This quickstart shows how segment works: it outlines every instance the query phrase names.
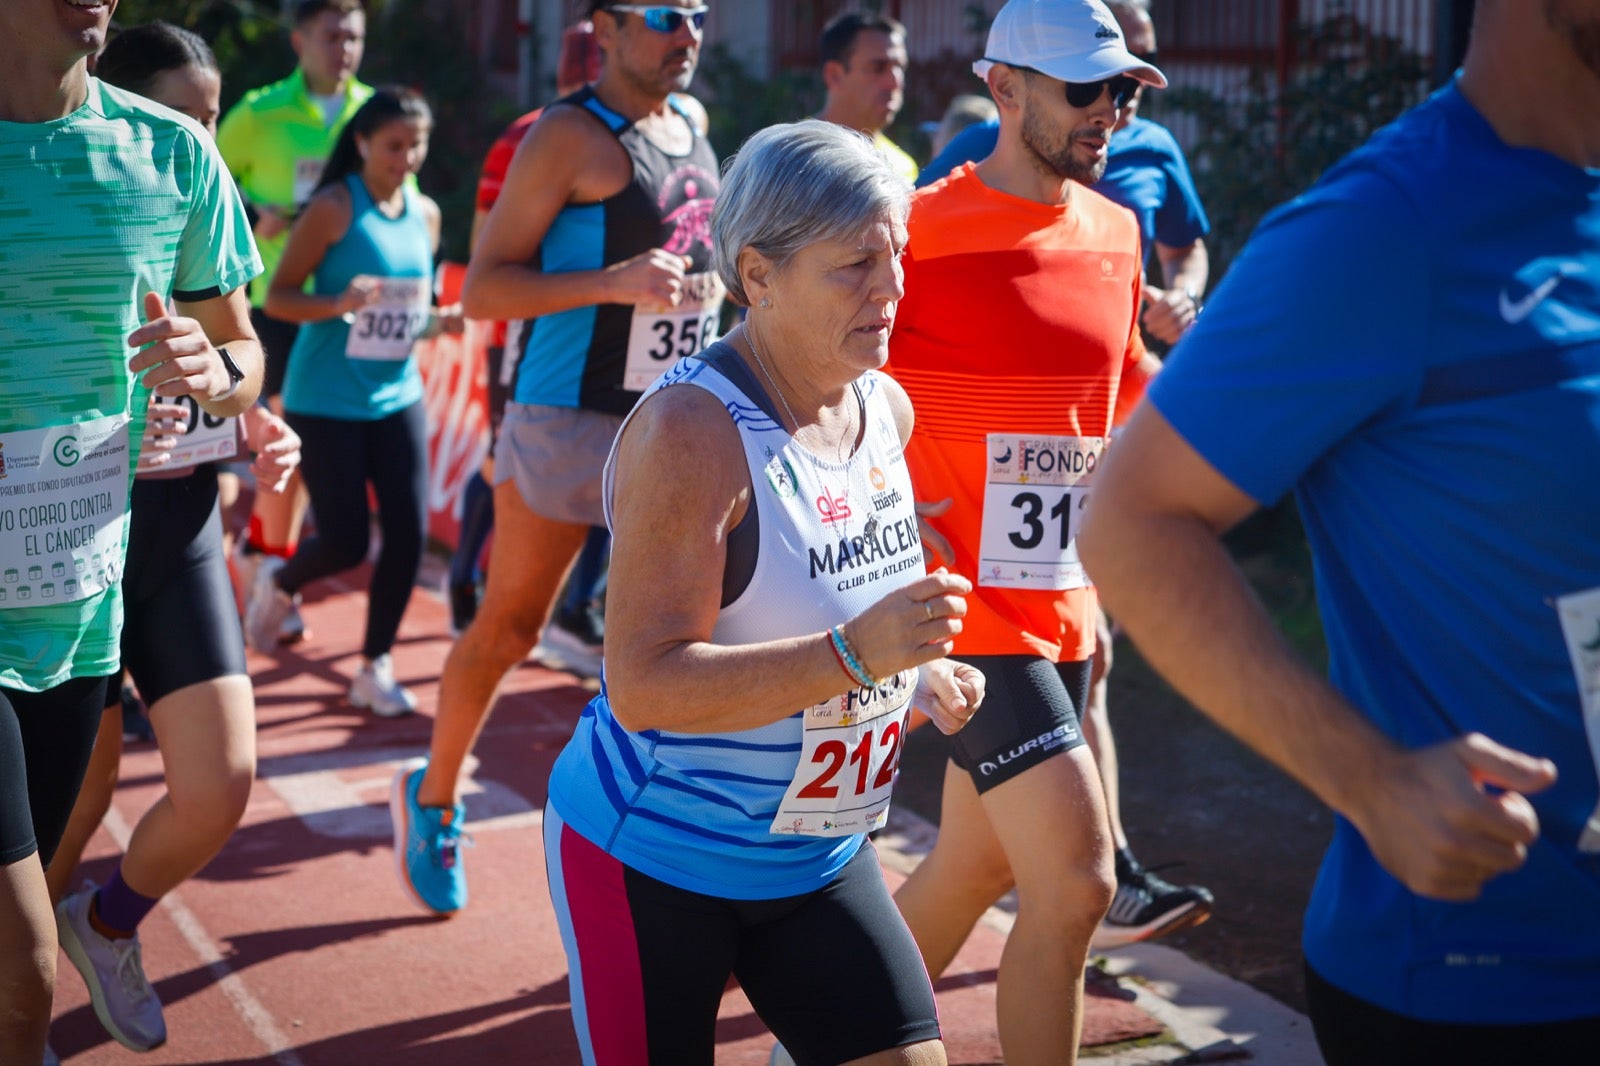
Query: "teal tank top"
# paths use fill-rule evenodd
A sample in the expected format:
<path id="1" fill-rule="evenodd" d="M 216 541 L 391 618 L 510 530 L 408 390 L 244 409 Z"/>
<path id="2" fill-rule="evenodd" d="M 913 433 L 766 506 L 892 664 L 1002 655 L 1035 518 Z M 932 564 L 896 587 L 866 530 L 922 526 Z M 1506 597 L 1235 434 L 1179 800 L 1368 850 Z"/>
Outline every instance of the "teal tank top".
<path id="1" fill-rule="evenodd" d="M 415 341 L 427 324 L 430 306 L 433 259 L 430 235 L 414 190 L 404 188 L 404 212 L 392 219 L 378 209 L 359 174 L 344 178 L 352 203 L 352 221 L 346 234 L 330 248 L 312 276 L 314 294 L 337 297 L 358 274 L 382 278 L 381 299 L 353 315 L 306 324 L 299 330 L 290 358 L 283 391 L 285 407 L 291 413 L 357 421 L 382 419 L 423 399 L 423 385 L 414 352 Z"/>

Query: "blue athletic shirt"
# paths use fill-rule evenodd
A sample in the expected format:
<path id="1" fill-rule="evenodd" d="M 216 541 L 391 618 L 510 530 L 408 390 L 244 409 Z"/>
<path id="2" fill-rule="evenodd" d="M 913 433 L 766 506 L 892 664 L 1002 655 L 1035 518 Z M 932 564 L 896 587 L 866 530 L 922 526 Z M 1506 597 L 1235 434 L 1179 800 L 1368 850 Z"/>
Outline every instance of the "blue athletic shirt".
<path id="1" fill-rule="evenodd" d="M 1181 148 L 1165 126 L 1136 117 L 1111 135 L 1106 170 L 1092 188 L 1136 214 L 1147 259 L 1154 242 L 1181 249 L 1204 237 L 1211 229 Z M 922 172 L 916 185 L 923 187 L 941 179 L 965 162 L 983 160 L 993 153 L 998 141 L 998 120 L 973 124 L 958 134 Z"/>
<path id="2" fill-rule="evenodd" d="M 386 306 L 353 316 L 353 323 L 339 317 L 305 324 L 299 329 L 289 360 L 283 392 L 285 409 L 298 414 L 358 421 L 376 421 L 411 406 L 423 399 L 423 384 L 412 344 L 406 345 L 404 358 L 356 358 L 350 356 L 352 332 L 392 341 L 403 336 L 413 341 L 426 322 L 425 309 Z M 378 209 L 360 176 L 352 173 L 343 179 L 351 200 L 352 218 L 347 234 L 329 248 L 313 275 L 313 293 L 323 296 L 339 296 L 357 274 L 389 279 L 409 279 L 430 294 L 433 265 L 432 239 L 414 190 L 404 187 L 404 213 L 392 219 Z"/>
<path id="3" fill-rule="evenodd" d="M 750 730 L 722 733 L 629 732 L 615 719 L 604 684 L 552 769 L 547 791 L 553 808 L 572 829 L 631 868 L 679 888 L 723 899 L 774 899 L 816 891 L 832 880 L 866 840 L 864 832 L 827 836 L 772 831 L 792 780 L 847 790 L 857 774 L 857 763 L 829 762 L 820 749 L 813 765 L 802 765 L 803 731 L 801 712 Z M 688 384 L 707 389 L 723 400 L 744 441 L 754 491 L 750 510 L 729 543 L 754 522 L 759 545 L 747 584 L 721 610 L 711 639 L 721 645 L 747 644 L 816 633 L 855 616 L 893 590 L 925 574 L 909 473 L 879 373 L 866 373 L 857 385 L 867 415 L 863 442 L 845 464 L 827 462 L 797 445 L 767 405 L 713 368 L 713 357 L 739 359 L 726 344 L 716 344 L 703 359 L 686 359 L 664 375 L 651 390 Z M 916 671 L 907 671 L 874 690 L 852 688 L 841 668 L 838 704 L 862 708 L 915 684 Z M 878 746 L 892 742 L 880 732 Z"/>
<path id="4" fill-rule="evenodd" d="M 1508 147 L 1453 85 L 1375 135 L 1306 194 L 1268 215 L 1148 395 L 1182 437 L 1224 476 L 1263 505 L 1294 488 L 1312 547 L 1334 685 L 1382 731 L 1410 750 L 1476 730 L 1509 747 L 1556 761 L 1560 782 L 1531 798 L 1542 828 L 1523 869 L 1490 881 L 1476 903 L 1445 903 L 1415 897 L 1380 867 L 1355 828 L 1340 818 L 1308 909 L 1303 944 L 1311 966 L 1345 991 L 1408 1017 L 1454 1023 L 1530 1023 L 1600 1015 L 1600 858 L 1577 843 L 1600 795 L 1578 681 L 1555 601 L 1600 586 L 1600 175 L 1536 150 Z M 1591 687 L 1600 681 L 1600 656 L 1590 649 L 1582 667 Z"/>

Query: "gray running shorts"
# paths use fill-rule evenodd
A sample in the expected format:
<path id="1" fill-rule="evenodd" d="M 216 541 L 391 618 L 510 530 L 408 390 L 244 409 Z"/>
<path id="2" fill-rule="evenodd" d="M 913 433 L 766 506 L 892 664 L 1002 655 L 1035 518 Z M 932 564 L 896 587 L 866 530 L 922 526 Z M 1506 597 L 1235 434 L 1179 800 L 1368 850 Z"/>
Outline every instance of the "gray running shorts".
<path id="1" fill-rule="evenodd" d="M 556 521 L 603 526 L 602 470 L 623 418 L 582 409 L 508 402 L 494 451 L 494 484 L 513 479 L 525 504 L 537 515 Z"/>

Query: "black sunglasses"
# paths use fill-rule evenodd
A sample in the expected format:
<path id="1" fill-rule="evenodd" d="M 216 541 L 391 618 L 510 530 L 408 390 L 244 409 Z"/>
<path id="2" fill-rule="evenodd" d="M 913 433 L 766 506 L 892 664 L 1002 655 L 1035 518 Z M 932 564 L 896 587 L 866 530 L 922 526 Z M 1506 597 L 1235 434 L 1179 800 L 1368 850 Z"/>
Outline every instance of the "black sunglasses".
<path id="1" fill-rule="evenodd" d="M 1113 104 L 1118 110 L 1128 106 L 1140 88 L 1141 83 L 1131 76 L 1124 74 L 1093 82 L 1064 82 L 1066 100 L 1073 108 L 1084 109 L 1094 106 L 1105 90 L 1109 88 Z"/>

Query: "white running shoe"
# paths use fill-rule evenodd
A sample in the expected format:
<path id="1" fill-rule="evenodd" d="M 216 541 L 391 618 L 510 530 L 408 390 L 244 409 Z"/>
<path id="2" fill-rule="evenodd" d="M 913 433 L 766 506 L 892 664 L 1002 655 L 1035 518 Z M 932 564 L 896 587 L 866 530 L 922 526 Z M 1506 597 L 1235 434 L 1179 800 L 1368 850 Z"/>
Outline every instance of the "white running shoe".
<path id="1" fill-rule="evenodd" d="M 63 900 L 56 908 L 59 942 L 70 960 L 80 973 L 89 991 L 93 1010 L 109 1034 L 126 1048 L 144 1053 L 162 1045 L 168 1039 L 160 1002 L 142 970 L 141 949 L 138 935 L 110 940 L 94 929 L 89 920 L 89 909 L 97 889 L 90 881 L 82 891 Z"/>
<path id="2" fill-rule="evenodd" d="M 284 566 L 283 559 L 267 556 L 256 564 L 251 595 L 246 613 L 244 629 L 247 643 L 256 651 L 271 654 L 276 653 L 283 624 L 295 605 L 292 597 L 277 585 L 276 575 Z"/>
<path id="3" fill-rule="evenodd" d="M 300 593 L 292 594 L 289 609 L 279 627 L 278 638 L 280 645 L 293 645 L 305 640 L 309 632 L 300 610 L 301 600 Z"/>
<path id="4" fill-rule="evenodd" d="M 247 619 L 249 602 L 253 599 L 256 577 L 265 560 L 274 560 L 273 570 L 283 567 L 284 559 L 257 551 L 245 551 L 245 542 L 242 538 L 233 554 L 232 569 L 235 581 L 235 594 L 238 601 L 245 606 Z M 278 643 L 284 645 L 297 644 L 308 636 L 308 630 L 300 611 L 301 599 L 299 593 L 291 596 L 291 605 L 278 629 Z"/>
<path id="5" fill-rule="evenodd" d="M 401 717 L 415 712 L 418 705 L 414 695 L 395 679 L 391 655 L 385 654 L 358 669 L 349 689 L 349 701 L 356 707 L 370 709 L 377 716 L 387 718 Z"/>

